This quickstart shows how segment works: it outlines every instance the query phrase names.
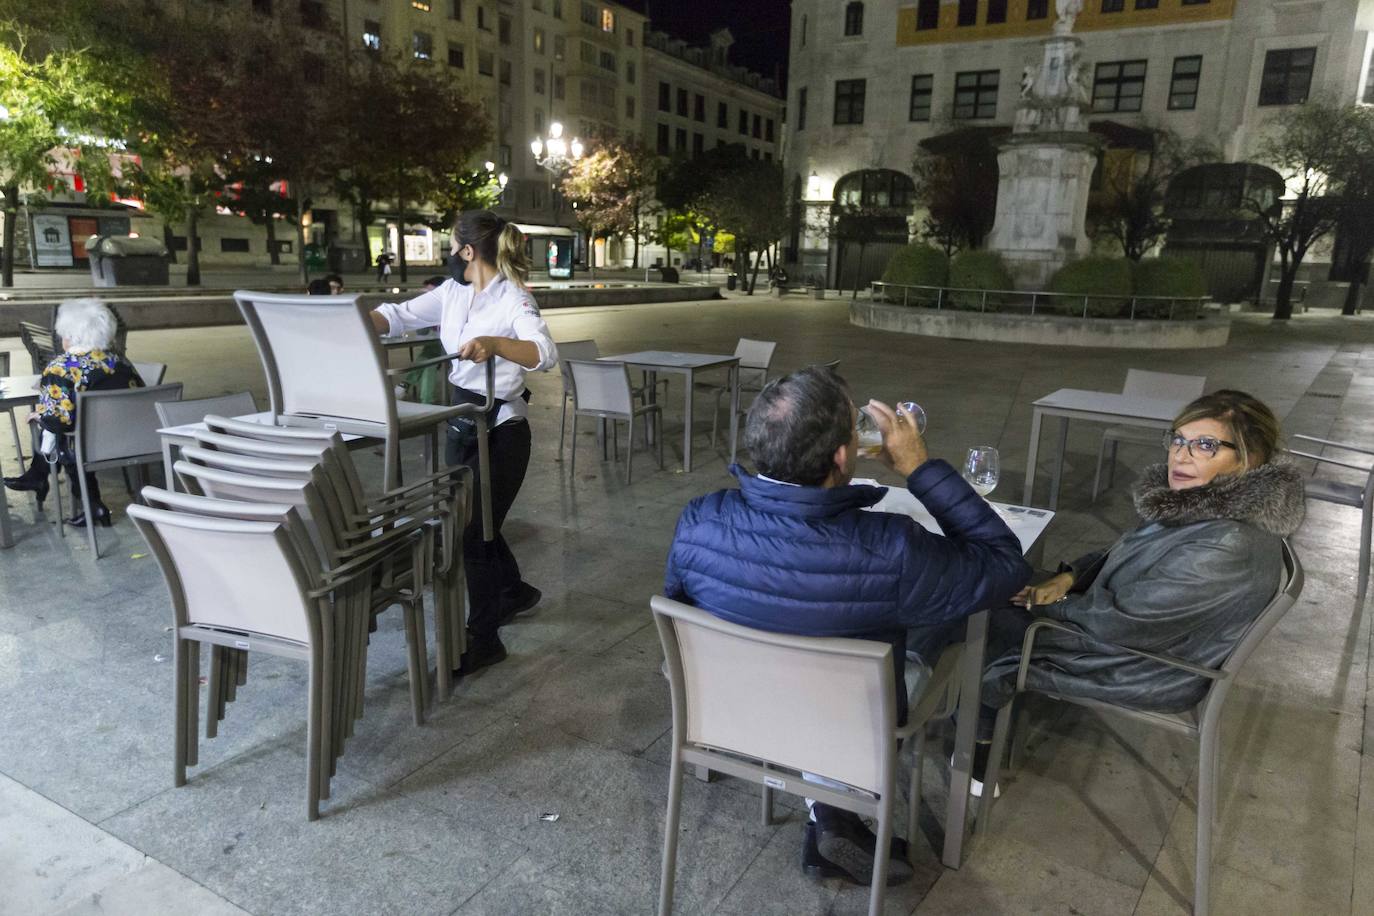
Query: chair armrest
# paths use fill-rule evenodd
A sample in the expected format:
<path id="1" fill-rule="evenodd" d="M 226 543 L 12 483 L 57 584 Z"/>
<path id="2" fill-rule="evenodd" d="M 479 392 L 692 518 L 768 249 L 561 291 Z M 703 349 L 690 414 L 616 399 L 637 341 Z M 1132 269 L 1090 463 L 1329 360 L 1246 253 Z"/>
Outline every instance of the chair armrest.
<path id="1" fill-rule="evenodd" d="M 1037 618 L 1027 630 L 1023 642 L 1016 687 L 1018 693 L 1023 691 L 1036 637 L 1040 630 L 1051 629 L 1090 639 L 1131 655 L 1144 658 L 1212 680 L 1221 680 L 1228 676 L 1226 672 L 1200 666 L 1171 657 L 1106 642 L 1090 635 L 1078 627 L 1068 623 L 1047 618 Z"/>
<path id="2" fill-rule="evenodd" d="M 1368 455 L 1374 455 L 1374 449 L 1368 449 L 1306 435 L 1300 434 L 1294 434 L 1290 438 L 1311 442 Z"/>
<path id="3" fill-rule="evenodd" d="M 411 498 L 415 491 L 435 485 L 453 478 L 452 483 L 468 484 L 473 473 L 467 466 L 457 465 L 402 486 L 387 491 L 372 502 L 368 503 L 368 507 L 386 507 L 389 504 L 405 498 Z M 358 513 L 354 518 L 363 519 L 372 516 L 368 513 Z M 387 511 L 381 508 L 376 511 Z"/>
<path id="4" fill-rule="evenodd" d="M 1325 464 L 1329 464 L 1366 473 L 1373 469 L 1371 466 L 1361 465 L 1354 463 L 1294 450 L 1290 449 L 1285 451 L 1292 456 Z"/>
<path id="5" fill-rule="evenodd" d="M 373 567 L 391 551 L 394 545 L 390 543 L 354 557 L 341 565 L 329 568 L 322 573 L 321 577 L 324 582 L 322 586 L 307 593 L 308 597 L 317 598 L 324 597 L 339 587 L 365 574 L 369 574 Z"/>
<path id="6" fill-rule="evenodd" d="M 407 373 L 412 370 L 448 362 L 460 359 L 457 353 L 453 353 L 437 357 L 430 358 L 413 362 L 404 367 L 389 368 L 386 375 L 393 376 Z"/>

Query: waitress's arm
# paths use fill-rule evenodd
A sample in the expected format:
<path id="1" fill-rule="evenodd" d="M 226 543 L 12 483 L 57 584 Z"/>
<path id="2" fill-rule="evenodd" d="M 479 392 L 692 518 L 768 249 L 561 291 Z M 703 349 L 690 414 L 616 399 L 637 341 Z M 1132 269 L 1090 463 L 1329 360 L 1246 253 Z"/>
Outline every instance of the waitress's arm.
<path id="1" fill-rule="evenodd" d="M 425 292 L 403 303 L 384 303 L 370 313 L 371 325 L 379 335 L 396 334 L 421 328 L 439 326 L 442 320 L 444 309 L 444 297 L 441 291 L 450 284 L 446 283 L 439 288 Z"/>
<path id="2" fill-rule="evenodd" d="M 546 324 L 533 304 L 521 303 L 512 321 L 513 336 L 483 336 L 474 338 L 464 343 L 459 349 L 459 356 L 480 363 L 494 357 L 499 357 L 514 362 L 528 370 L 545 371 L 557 364 L 558 358 L 557 348 L 551 337 Z"/>

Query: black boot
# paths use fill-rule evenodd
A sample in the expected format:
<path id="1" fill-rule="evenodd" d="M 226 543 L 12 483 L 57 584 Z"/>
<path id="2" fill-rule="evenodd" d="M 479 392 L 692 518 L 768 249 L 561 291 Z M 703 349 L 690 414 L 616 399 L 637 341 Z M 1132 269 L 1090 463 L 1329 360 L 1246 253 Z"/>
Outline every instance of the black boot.
<path id="1" fill-rule="evenodd" d="M 112 519 L 110 511 L 103 503 L 96 503 L 92 509 L 95 521 L 99 526 L 107 528 L 112 527 Z M 87 524 L 85 512 L 79 509 L 72 517 L 64 520 L 69 525 L 75 528 L 85 528 Z"/>
<path id="2" fill-rule="evenodd" d="M 541 590 L 522 581 L 516 588 L 502 591 L 501 598 L 502 613 L 499 625 L 504 626 L 513 621 L 516 616 L 528 612 L 538 605 L 542 598 Z"/>
<path id="3" fill-rule="evenodd" d="M 458 669 L 453 672 L 455 678 L 470 675 L 483 668 L 491 666 L 503 661 L 509 656 L 498 635 L 478 636 L 469 632 L 468 650 L 461 654 Z"/>
<path id="4" fill-rule="evenodd" d="M 816 802 L 813 807 L 817 856 L 842 871 L 852 883 L 870 886 L 875 862 L 876 837 L 857 814 Z M 912 877 L 913 870 L 907 860 L 907 843 L 903 840 L 893 836 L 890 843 L 886 884 L 892 886 L 903 883 Z"/>
<path id="5" fill-rule="evenodd" d="M 49 467 L 45 459 L 40 456 L 34 456 L 29 466 L 21 476 L 4 478 L 4 484 L 8 489 L 21 492 L 32 492 L 36 494 L 38 507 L 41 509 L 49 491 Z"/>

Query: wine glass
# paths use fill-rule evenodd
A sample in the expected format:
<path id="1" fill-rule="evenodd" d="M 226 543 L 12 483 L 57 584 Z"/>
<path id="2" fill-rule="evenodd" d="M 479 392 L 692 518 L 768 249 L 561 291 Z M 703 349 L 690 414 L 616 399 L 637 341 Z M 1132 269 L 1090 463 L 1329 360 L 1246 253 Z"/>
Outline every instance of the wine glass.
<path id="1" fill-rule="evenodd" d="M 877 458 L 881 453 L 883 442 L 882 432 L 875 419 L 865 406 L 858 409 L 856 425 L 859 447 L 859 454 L 864 457 Z M 926 412 L 914 401 L 901 401 L 897 405 L 916 425 L 918 433 L 924 433 L 927 423 Z"/>
<path id="2" fill-rule="evenodd" d="M 985 498 L 995 489 L 999 481 L 1000 461 L 997 449 L 989 446 L 982 446 L 969 449 L 961 475 L 979 495 Z"/>

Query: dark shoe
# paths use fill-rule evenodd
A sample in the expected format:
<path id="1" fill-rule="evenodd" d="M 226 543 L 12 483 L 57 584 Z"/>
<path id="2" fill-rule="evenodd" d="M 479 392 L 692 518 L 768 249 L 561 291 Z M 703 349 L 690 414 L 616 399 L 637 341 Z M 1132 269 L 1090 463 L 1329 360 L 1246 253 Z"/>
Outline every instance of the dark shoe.
<path id="1" fill-rule="evenodd" d="M 852 883 L 871 886 L 877 838 L 856 814 L 816 802 L 813 808 L 818 855 L 835 867 L 839 868 Z M 890 842 L 886 884 L 892 886 L 903 883 L 912 877 L 913 871 L 907 860 L 907 843 L 899 838 L 893 837 Z"/>
<path id="2" fill-rule="evenodd" d="M 498 664 L 508 657 L 508 652 L 497 635 L 487 638 L 470 638 L 468 650 L 461 654 L 458 669 L 453 672 L 455 677 L 461 677 L 473 674 L 483 668 Z"/>
<path id="3" fill-rule="evenodd" d="M 46 475 L 35 479 L 26 474 L 20 477 L 4 478 L 4 484 L 6 488 L 19 492 L 33 492 L 36 496 L 38 508 L 42 508 L 44 502 L 49 492 L 50 482 Z"/>
<path id="4" fill-rule="evenodd" d="M 817 826 L 815 822 L 808 822 L 806 826 L 802 857 L 802 868 L 803 874 L 811 878 L 821 880 L 825 879 L 840 878 L 849 879 L 848 873 L 838 866 L 822 857 L 817 846 Z"/>
<path id="5" fill-rule="evenodd" d="M 502 613 L 498 626 L 502 626 L 511 622 L 516 616 L 528 612 L 538 605 L 542 598 L 542 593 L 539 589 L 522 581 L 518 587 L 502 595 Z"/>
<path id="6" fill-rule="evenodd" d="M 112 517 L 109 509 L 103 505 L 97 505 L 93 510 L 96 525 L 107 528 L 112 527 Z M 67 524 L 75 528 L 85 528 L 87 524 L 86 514 L 79 512 L 70 518 L 63 521 Z"/>

